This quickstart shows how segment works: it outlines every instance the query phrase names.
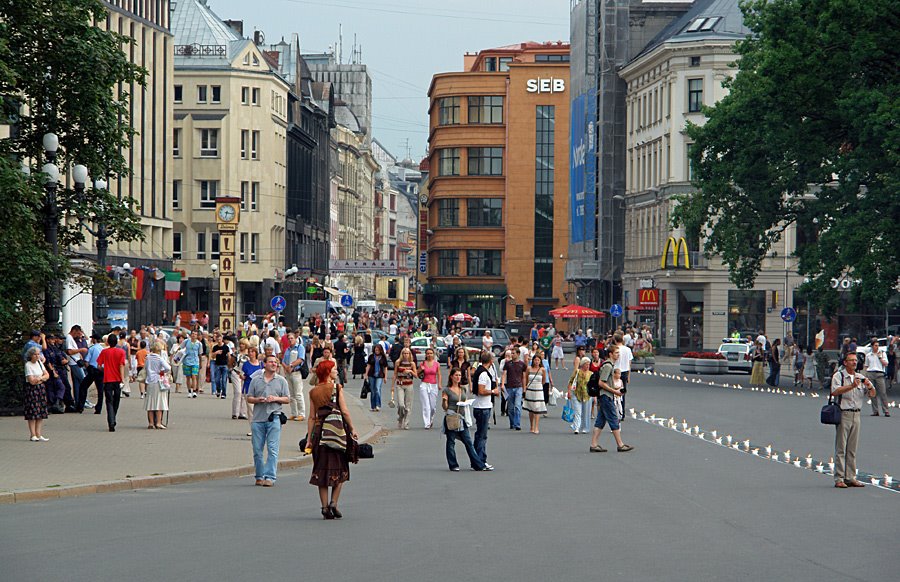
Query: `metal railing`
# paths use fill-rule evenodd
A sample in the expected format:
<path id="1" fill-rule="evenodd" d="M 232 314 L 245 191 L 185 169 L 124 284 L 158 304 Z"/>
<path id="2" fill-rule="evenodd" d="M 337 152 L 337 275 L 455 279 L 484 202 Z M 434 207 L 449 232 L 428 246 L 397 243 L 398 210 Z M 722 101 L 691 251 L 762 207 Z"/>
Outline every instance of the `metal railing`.
<path id="1" fill-rule="evenodd" d="M 173 48 L 176 56 L 195 57 L 227 57 L 227 50 L 225 45 L 202 45 L 194 43 L 195 44 L 177 45 Z"/>

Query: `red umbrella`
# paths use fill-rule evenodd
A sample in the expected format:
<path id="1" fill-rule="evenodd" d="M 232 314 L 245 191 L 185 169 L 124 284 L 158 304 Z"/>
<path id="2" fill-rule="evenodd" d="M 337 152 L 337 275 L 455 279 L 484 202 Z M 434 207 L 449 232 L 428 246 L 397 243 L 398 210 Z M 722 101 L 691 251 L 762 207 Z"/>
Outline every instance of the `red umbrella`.
<path id="1" fill-rule="evenodd" d="M 458 313 L 451 316 L 449 320 L 460 322 L 470 322 L 474 319 L 471 315 L 464 313 Z"/>
<path id="2" fill-rule="evenodd" d="M 597 311 L 587 307 L 576 305 L 568 305 L 550 311 L 549 313 L 556 318 L 602 318 L 607 315 L 603 312 Z"/>

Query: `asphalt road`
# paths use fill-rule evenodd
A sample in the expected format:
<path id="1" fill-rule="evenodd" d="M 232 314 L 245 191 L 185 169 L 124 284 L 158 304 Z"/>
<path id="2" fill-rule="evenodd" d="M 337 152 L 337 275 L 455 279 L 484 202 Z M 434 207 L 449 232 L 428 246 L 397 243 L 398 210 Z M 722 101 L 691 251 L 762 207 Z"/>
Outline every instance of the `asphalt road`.
<path id="1" fill-rule="evenodd" d="M 509 431 L 503 416 L 489 434 L 488 451 L 494 473 L 448 472 L 440 433 L 421 430 L 421 415 L 413 415 L 413 430 L 392 433 L 376 450 L 376 458 L 354 466 L 341 503 L 343 521 L 322 521 L 315 489 L 308 485 L 309 470 L 282 474 L 275 489 L 256 488 L 248 478 L 0 507 L 0 556 L 4 580 L 208 580 L 329 578 L 348 581 L 443 580 L 573 580 L 596 579 L 665 580 L 878 580 L 895 579 L 900 495 L 875 487 L 836 491 L 829 476 L 734 451 L 672 430 L 631 419 L 623 424 L 624 439 L 637 448 L 633 453 L 589 454 L 587 435 L 572 435 L 554 408 L 542 424 L 540 435 Z M 819 399 L 780 397 L 640 376 L 631 385 L 627 406 L 758 441 L 770 438 L 777 447 L 829 457 L 833 431 L 818 424 Z M 896 447 L 899 418 L 864 418 L 859 468 L 900 475 L 900 454 Z M 465 470 L 464 450 L 457 450 Z"/>

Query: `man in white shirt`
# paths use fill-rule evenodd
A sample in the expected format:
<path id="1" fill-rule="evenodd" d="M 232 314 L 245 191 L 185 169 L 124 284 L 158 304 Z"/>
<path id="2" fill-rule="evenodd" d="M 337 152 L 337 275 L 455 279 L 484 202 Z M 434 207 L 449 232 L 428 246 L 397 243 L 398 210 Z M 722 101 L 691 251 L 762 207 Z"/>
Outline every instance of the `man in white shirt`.
<path id="1" fill-rule="evenodd" d="M 275 335 L 276 335 L 276 332 L 270 331 L 268 336 L 265 341 L 265 346 L 271 348 L 273 354 L 277 356 L 281 354 L 281 348 L 280 343 Z"/>
<path id="2" fill-rule="evenodd" d="M 473 326 L 477 328 L 478 327 L 480 327 L 480 319 L 478 315 L 474 315 L 473 318 Z"/>
<path id="3" fill-rule="evenodd" d="M 618 346 L 618 355 L 614 368 L 620 370 L 623 387 L 621 390 L 622 394 L 622 407 L 623 413 L 625 408 L 625 396 L 630 378 L 630 373 L 632 360 L 634 359 L 632 349 L 624 343 L 624 338 L 618 331 L 614 336 L 614 344 Z M 621 416 L 620 420 L 624 420 L 624 412 Z"/>
<path id="4" fill-rule="evenodd" d="M 866 355 L 865 360 L 865 368 L 866 376 L 871 382 L 875 388 L 876 394 L 871 400 L 872 411 L 872 416 L 879 416 L 878 405 L 880 399 L 883 414 L 886 417 L 891 417 L 887 407 L 886 394 L 885 371 L 888 364 L 887 356 L 880 352 L 880 347 L 877 340 L 873 339 L 871 343 L 871 352 Z"/>
<path id="5" fill-rule="evenodd" d="M 473 413 L 476 424 L 476 429 L 474 437 L 474 449 L 483 463 L 487 472 L 493 470 L 493 466 L 487 464 L 486 445 L 490 419 L 493 405 L 491 397 L 499 395 L 500 391 L 498 386 L 497 375 L 493 365 L 493 354 L 489 351 L 482 351 L 480 358 L 480 364 L 476 369 L 473 383 L 475 390 L 475 396 L 473 406 Z"/>
<path id="6" fill-rule="evenodd" d="M 768 341 L 765 335 L 761 332 L 756 338 L 756 342 L 760 343 L 760 344 L 764 350 L 768 350 L 769 349 L 768 345 Z"/>
<path id="7" fill-rule="evenodd" d="M 398 327 L 396 323 L 392 320 L 390 324 L 389 325 L 389 334 L 392 335 L 396 336 L 398 332 Z"/>
<path id="8" fill-rule="evenodd" d="M 869 380 L 856 372 L 857 356 L 856 352 L 848 352 L 844 357 L 844 369 L 837 372 L 832 376 L 831 395 L 838 398 L 838 404 L 841 410 L 841 423 L 836 426 L 834 479 L 836 488 L 863 487 L 865 485 L 856 479 L 856 455 L 860 425 L 860 412 L 864 396 L 867 392 L 870 398 L 875 396 L 875 388 Z"/>

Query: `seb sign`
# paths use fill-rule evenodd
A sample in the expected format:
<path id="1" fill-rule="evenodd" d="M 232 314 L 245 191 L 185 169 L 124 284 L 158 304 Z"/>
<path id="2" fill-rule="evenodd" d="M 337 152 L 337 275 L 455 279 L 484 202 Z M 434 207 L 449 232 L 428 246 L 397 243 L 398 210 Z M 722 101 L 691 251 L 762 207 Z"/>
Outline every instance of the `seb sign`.
<path id="1" fill-rule="evenodd" d="M 559 93 L 565 91 L 565 80 L 561 78 L 550 78 L 527 79 L 526 83 L 526 90 L 530 93 Z"/>

